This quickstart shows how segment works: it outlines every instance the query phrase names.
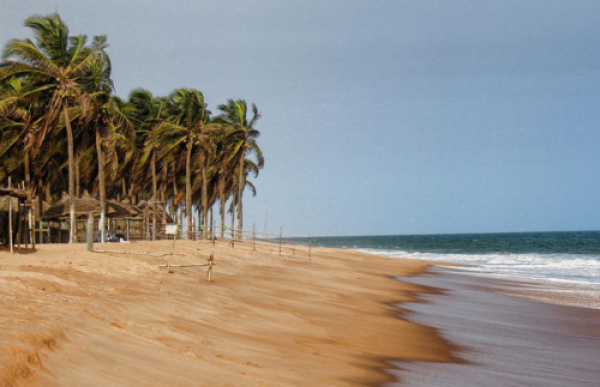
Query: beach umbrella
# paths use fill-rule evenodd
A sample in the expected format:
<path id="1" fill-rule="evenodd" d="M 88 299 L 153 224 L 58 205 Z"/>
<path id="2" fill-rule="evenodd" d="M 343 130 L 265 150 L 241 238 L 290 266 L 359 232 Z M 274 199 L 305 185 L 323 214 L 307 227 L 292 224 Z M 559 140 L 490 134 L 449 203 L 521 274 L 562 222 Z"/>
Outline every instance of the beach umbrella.
<path id="1" fill-rule="evenodd" d="M 95 216 L 99 215 L 101 211 L 100 201 L 91 197 L 91 195 L 85 190 L 81 198 L 74 198 L 75 216 L 87 216 L 90 212 Z M 68 217 L 70 213 L 70 209 L 71 201 L 69 195 L 65 192 L 63 192 L 61 199 L 45 211 L 42 218 L 47 219 L 52 219 L 64 217 Z M 107 215 L 116 212 L 116 208 L 107 208 Z"/>

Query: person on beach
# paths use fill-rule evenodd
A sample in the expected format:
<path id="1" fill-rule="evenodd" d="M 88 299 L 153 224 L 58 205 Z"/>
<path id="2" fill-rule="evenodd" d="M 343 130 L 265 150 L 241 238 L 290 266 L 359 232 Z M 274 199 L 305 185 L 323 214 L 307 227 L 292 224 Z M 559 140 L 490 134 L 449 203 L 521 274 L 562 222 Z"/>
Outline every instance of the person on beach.
<path id="1" fill-rule="evenodd" d="M 115 234 L 115 236 L 119 242 L 124 241 L 125 239 L 124 235 L 122 233 L 121 227 L 119 226 L 117 226 Z"/>

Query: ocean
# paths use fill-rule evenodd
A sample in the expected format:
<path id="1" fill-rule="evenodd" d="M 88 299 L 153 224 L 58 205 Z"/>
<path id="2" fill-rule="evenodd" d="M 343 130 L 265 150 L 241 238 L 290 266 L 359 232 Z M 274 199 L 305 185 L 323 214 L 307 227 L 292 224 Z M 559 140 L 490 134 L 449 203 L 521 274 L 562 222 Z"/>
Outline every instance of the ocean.
<path id="1" fill-rule="evenodd" d="M 577 286 L 583 290 L 588 289 L 596 293 L 600 290 L 600 231 L 586 231 L 584 232 L 544 232 L 476 234 L 418 235 L 336 237 L 321 237 L 313 238 L 313 246 L 322 247 L 344 248 L 363 252 L 392 257 L 456 263 L 467 265 L 463 270 L 475 272 L 487 276 L 551 285 Z"/>

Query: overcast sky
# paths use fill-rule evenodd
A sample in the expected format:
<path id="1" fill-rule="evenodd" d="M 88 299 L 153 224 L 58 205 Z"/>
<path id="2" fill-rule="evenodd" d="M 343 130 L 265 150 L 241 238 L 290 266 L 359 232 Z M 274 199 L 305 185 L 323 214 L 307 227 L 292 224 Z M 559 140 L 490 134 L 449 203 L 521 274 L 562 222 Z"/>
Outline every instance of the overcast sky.
<path id="1" fill-rule="evenodd" d="M 12 38 L 31 37 L 23 22 L 31 14 L 49 14 L 57 9 L 73 34 L 108 35 L 116 94 L 125 98 L 134 87 L 145 87 L 157 95 L 166 95 L 179 86 L 201 89 L 213 111 L 230 97 L 256 103 L 263 116 L 257 124 L 267 164 L 255 181 L 259 194 L 253 199 L 247 190 L 245 197 L 245 228 L 264 229 L 299 235 L 361 235 L 565 230 L 600 230 L 600 1 L 554 0 L 329 0 L 94 1 L 0 0 L 0 45 Z"/>

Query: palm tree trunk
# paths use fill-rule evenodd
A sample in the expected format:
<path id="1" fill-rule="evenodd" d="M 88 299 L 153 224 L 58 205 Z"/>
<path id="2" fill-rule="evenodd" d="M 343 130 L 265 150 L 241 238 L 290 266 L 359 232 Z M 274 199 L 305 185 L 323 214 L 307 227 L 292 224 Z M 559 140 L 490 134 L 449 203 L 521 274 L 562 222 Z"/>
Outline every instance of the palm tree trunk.
<path id="1" fill-rule="evenodd" d="M 245 184 L 244 164 L 245 158 L 243 152 L 240 160 L 239 171 L 238 185 L 239 183 L 238 190 L 238 207 L 237 214 L 238 218 L 237 222 L 238 232 L 238 238 L 242 239 L 243 221 L 243 214 L 242 197 L 243 191 Z"/>
<path id="2" fill-rule="evenodd" d="M 31 183 L 30 162 L 30 153 L 29 151 L 25 151 L 24 158 L 24 171 L 25 175 L 26 191 L 27 189 L 29 199 L 31 199 L 32 189 Z"/>
<path id="3" fill-rule="evenodd" d="M 208 199 L 208 188 L 206 172 L 206 168 L 204 165 L 202 168 L 202 223 L 203 227 L 202 238 L 203 240 L 207 229 L 207 221 Z"/>
<path id="4" fill-rule="evenodd" d="M 173 192 L 174 198 L 172 202 L 173 206 L 172 204 L 171 214 L 175 223 L 179 223 L 177 221 L 177 210 L 179 203 L 175 204 L 175 199 L 178 195 L 178 192 L 176 180 L 176 173 L 175 162 L 171 162 L 172 168 L 172 172 L 171 177 L 172 175 Z"/>
<path id="5" fill-rule="evenodd" d="M 122 196 L 125 198 L 127 195 L 126 183 L 125 178 L 122 178 L 121 181 L 121 186 Z"/>
<path id="6" fill-rule="evenodd" d="M 193 144 L 192 139 L 188 138 L 187 142 L 186 167 L 186 209 L 187 239 L 192 240 L 192 200 L 191 177 L 191 162 L 192 150 Z"/>
<path id="7" fill-rule="evenodd" d="M 76 157 L 75 160 L 75 193 L 76 197 L 80 197 L 80 180 L 79 161 L 79 157 Z"/>
<path id="8" fill-rule="evenodd" d="M 74 181 L 74 147 L 73 134 L 69 117 L 67 107 L 67 103 L 66 100 L 63 104 L 63 114 L 67 131 L 68 159 L 68 172 L 69 184 L 68 184 L 70 203 L 70 220 L 69 243 L 76 242 L 75 226 L 76 226 L 75 220 L 74 191 L 75 182 Z"/>
<path id="9" fill-rule="evenodd" d="M 40 230 L 42 229 L 42 225 L 43 205 L 42 197 L 43 185 L 42 181 L 41 172 L 38 176 L 37 189 L 37 198 L 36 211 L 39 216 L 37 220 L 38 220 L 38 229 Z M 43 243 L 42 235 L 43 235 L 41 231 L 39 231 L 38 234 L 38 239 L 40 243 Z"/>
<path id="10" fill-rule="evenodd" d="M 53 203 L 52 202 L 51 186 L 50 182 L 46 182 L 48 183 L 45 186 L 45 194 L 46 202 L 49 204 Z"/>
<path id="11" fill-rule="evenodd" d="M 100 205 L 101 209 L 100 218 L 101 243 L 106 243 L 106 229 L 105 225 L 106 209 L 106 185 L 104 173 L 104 155 L 102 149 L 102 140 L 99 126 L 96 126 L 96 149 L 98 161 L 98 171 L 99 189 Z"/>
<path id="12" fill-rule="evenodd" d="M 156 240 L 157 224 L 156 210 L 157 208 L 157 188 L 156 165 L 156 151 L 154 148 L 152 158 L 152 165 L 151 170 L 152 176 L 153 198 L 154 205 L 153 208 L 153 218 L 152 237 L 152 241 Z"/>
<path id="13" fill-rule="evenodd" d="M 221 218 L 221 230 L 220 234 L 222 239 L 224 237 L 225 225 L 225 198 L 223 186 L 224 182 L 221 178 L 219 181 L 219 198 L 220 202 Z"/>
<path id="14" fill-rule="evenodd" d="M 231 211 L 231 237 L 233 240 L 235 236 L 234 231 L 235 233 L 235 215 L 236 197 L 236 193 L 232 194 Z"/>

